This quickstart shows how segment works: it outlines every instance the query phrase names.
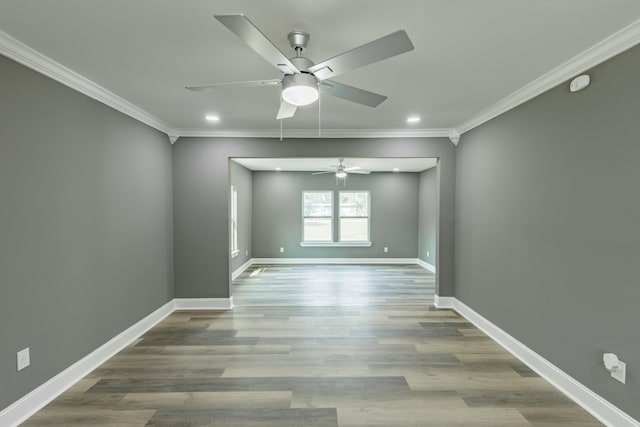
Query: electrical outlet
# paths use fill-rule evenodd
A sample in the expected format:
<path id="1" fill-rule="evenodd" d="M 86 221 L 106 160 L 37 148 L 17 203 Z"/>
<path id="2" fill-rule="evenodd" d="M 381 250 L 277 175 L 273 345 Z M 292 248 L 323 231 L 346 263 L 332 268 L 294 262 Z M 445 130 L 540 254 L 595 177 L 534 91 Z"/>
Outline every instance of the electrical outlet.
<path id="1" fill-rule="evenodd" d="M 248 256 L 249 252 L 247 248 L 245 251 L 245 256 Z"/>
<path id="2" fill-rule="evenodd" d="M 390 252 L 389 251 L 389 248 L 388 247 L 384 247 L 383 251 L 386 253 Z"/>
<path id="3" fill-rule="evenodd" d="M 426 251 L 426 256 L 429 257 L 430 255 L 430 251 Z"/>
<path id="4" fill-rule="evenodd" d="M 280 247 L 280 253 L 284 253 L 284 247 Z"/>
<path id="5" fill-rule="evenodd" d="M 17 370 L 19 371 L 24 369 L 30 365 L 30 352 L 29 348 L 25 348 L 17 353 Z"/>

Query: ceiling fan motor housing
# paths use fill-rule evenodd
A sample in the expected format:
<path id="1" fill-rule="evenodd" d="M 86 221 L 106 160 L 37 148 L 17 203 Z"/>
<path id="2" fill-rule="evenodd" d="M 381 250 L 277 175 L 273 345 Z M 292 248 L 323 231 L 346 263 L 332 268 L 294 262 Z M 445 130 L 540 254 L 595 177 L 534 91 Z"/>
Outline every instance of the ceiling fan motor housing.
<path id="1" fill-rule="evenodd" d="M 291 63 L 300 71 L 304 73 L 310 73 L 308 70 L 310 67 L 314 65 L 314 64 L 310 59 L 303 57 L 292 57 L 294 58 L 290 58 Z"/>

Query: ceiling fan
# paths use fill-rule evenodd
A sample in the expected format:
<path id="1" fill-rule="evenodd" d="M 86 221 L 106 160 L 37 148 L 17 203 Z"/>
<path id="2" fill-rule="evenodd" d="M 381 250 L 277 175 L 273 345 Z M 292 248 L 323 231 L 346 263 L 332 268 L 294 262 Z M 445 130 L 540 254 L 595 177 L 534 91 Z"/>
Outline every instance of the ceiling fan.
<path id="1" fill-rule="evenodd" d="M 316 64 L 302 55 L 310 38 L 309 34 L 303 31 L 293 31 L 288 34 L 289 43 L 296 53 L 295 57 L 287 58 L 244 14 L 222 14 L 213 16 L 261 56 L 281 71 L 285 75 L 280 79 L 246 81 L 210 84 L 199 86 L 189 86 L 185 88 L 194 91 L 205 91 L 227 86 L 261 87 L 266 86 L 281 86 L 281 104 L 276 119 L 293 117 L 298 106 L 309 105 L 319 98 L 319 90 L 335 97 L 371 107 L 376 107 L 388 97 L 337 82 L 329 79 L 345 72 L 413 50 L 414 47 L 404 30 L 397 31 L 356 48 Z"/>
<path id="2" fill-rule="evenodd" d="M 348 174 L 370 174 L 370 171 L 361 170 L 361 168 L 357 166 L 353 167 L 345 167 L 343 161 L 344 163 L 344 158 L 339 158 L 339 165 L 331 165 L 332 169 L 324 171 L 316 172 L 312 173 L 312 175 L 319 175 L 324 174 L 335 173 L 336 178 L 346 178 Z"/>

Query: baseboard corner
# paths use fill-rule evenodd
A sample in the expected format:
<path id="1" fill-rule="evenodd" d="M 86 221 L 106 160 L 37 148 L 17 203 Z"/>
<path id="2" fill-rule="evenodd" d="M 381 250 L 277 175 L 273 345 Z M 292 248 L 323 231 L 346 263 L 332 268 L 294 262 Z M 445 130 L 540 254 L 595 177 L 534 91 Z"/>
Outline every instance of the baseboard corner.
<path id="1" fill-rule="evenodd" d="M 250 258 L 243 264 L 235 270 L 232 273 L 231 279 L 234 280 L 238 278 L 245 270 L 251 266 L 254 262 L 253 258 Z"/>
<path id="2" fill-rule="evenodd" d="M 433 273 L 436 273 L 436 267 L 433 265 L 419 258 L 416 259 L 416 264 Z"/>
<path id="3" fill-rule="evenodd" d="M 439 309 L 453 309 L 454 307 L 454 302 L 455 298 L 453 297 L 446 297 L 435 294 L 434 297 L 434 306 Z"/>
<path id="4" fill-rule="evenodd" d="M 228 298 L 177 298 L 173 299 L 175 310 L 228 310 L 233 308 L 233 298 L 232 296 Z"/>

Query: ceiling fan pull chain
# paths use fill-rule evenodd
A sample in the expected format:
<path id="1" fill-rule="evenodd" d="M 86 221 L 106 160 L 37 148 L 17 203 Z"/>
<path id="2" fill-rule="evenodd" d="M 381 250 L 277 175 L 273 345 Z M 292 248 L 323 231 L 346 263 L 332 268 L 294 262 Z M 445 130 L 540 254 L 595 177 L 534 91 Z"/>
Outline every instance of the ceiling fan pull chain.
<path id="1" fill-rule="evenodd" d="M 283 139 L 283 132 L 282 128 L 283 124 L 282 125 L 283 119 L 278 120 L 280 121 L 280 141 L 284 140 Z"/>
<path id="2" fill-rule="evenodd" d="M 321 101 L 322 95 L 321 97 L 321 93 L 319 90 L 318 97 L 318 137 L 321 137 Z"/>

